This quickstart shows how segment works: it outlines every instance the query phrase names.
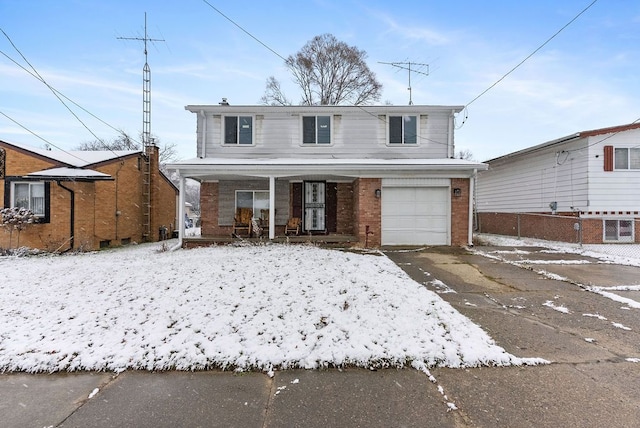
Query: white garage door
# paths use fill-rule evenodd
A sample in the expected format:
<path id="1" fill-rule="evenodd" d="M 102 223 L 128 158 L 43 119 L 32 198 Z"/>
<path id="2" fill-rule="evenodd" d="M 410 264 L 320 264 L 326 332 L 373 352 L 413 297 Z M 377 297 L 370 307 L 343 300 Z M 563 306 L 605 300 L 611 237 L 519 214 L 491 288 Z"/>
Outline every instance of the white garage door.
<path id="1" fill-rule="evenodd" d="M 449 245 L 449 194 L 448 187 L 385 187 L 382 194 L 382 245 Z"/>

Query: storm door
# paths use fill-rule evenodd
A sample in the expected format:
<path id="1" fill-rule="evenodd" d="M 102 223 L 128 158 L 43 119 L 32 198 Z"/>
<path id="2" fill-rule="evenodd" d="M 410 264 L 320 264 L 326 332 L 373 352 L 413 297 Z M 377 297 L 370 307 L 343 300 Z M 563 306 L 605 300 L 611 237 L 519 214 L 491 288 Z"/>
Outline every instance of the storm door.
<path id="1" fill-rule="evenodd" d="M 325 194 L 326 182 L 310 182 L 304 182 L 304 229 L 309 232 L 323 232 L 327 229 L 325 225 L 326 219 L 326 205 Z"/>

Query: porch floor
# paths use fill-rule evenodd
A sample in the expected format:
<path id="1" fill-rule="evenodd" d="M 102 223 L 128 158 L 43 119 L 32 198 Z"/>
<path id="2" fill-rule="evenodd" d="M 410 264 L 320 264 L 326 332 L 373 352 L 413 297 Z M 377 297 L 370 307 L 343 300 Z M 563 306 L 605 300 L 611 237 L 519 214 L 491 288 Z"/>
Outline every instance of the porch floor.
<path id="1" fill-rule="evenodd" d="M 277 235 L 272 241 L 267 237 L 254 237 L 248 238 L 242 237 L 220 236 L 190 236 L 183 238 L 183 248 L 190 248 L 202 246 L 221 245 L 226 245 L 243 242 L 252 243 L 265 243 L 269 242 L 276 243 L 290 243 L 294 244 L 311 243 L 329 246 L 353 246 L 359 243 L 357 237 L 353 235 L 330 234 L 326 235 L 306 235 Z"/>

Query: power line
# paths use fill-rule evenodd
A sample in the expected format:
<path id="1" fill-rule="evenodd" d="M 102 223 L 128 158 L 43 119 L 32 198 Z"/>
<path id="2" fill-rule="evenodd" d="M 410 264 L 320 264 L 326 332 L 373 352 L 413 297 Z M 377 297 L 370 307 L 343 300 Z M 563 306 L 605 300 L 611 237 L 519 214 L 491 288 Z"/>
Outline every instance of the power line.
<path id="1" fill-rule="evenodd" d="M 89 163 L 87 160 L 83 159 L 75 154 L 60 148 L 46 139 L 36 133 L 3 112 L 1 110 L 0 113 L 2 115 L 14 123 L 33 135 L 46 143 L 67 154 L 85 163 Z"/>
<path id="2" fill-rule="evenodd" d="M 286 62 L 287 60 L 281 55 L 273 49 L 267 45 L 255 36 L 246 30 L 241 26 L 222 12 L 206 0 L 202 0 L 207 5 L 242 31 L 264 47 L 280 58 Z"/>
<path id="3" fill-rule="evenodd" d="M 465 108 L 474 102 L 493 88 L 513 72 L 544 47 L 545 46 L 565 29 L 575 21 L 599 0 L 593 0 L 589 5 L 580 12 L 572 19 L 555 33 L 536 49 L 510 70 L 494 83 L 465 105 Z"/>
<path id="4" fill-rule="evenodd" d="M 28 64 L 41 82 L 47 86 L 47 87 L 54 95 L 65 107 L 76 119 L 85 129 L 99 141 L 106 146 L 106 144 L 79 118 L 71 108 L 67 105 L 57 93 L 45 80 L 38 72 L 35 68 L 27 59 L 17 47 L 13 42 L 9 36 L 4 32 L 1 28 L 0 30 L 4 35 L 13 47 L 27 64 Z"/>
<path id="5" fill-rule="evenodd" d="M 79 104 L 55 88 L 51 87 L 56 93 L 83 111 L 113 130 L 120 133 L 122 130 L 115 127 L 108 123 Z M 0 49 L 0 54 L 1 54 L 11 61 L 17 66 L 30 75 L 41 82 L 44 83 L 37 75 L 20 64 L 3 51 Z M 137 142 L 133 137 L 132 139 Z M 101 143 L 103 141 L 98 141 Z"/>

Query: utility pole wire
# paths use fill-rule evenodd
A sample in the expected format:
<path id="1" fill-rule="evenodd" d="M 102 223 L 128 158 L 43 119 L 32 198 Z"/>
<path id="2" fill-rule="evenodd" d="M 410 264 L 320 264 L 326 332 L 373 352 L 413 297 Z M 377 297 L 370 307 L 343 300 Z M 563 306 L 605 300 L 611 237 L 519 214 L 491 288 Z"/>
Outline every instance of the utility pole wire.
<path id="1" fill-rule="evenodd" d="M 121 133 L 123 130 L 119 129 L 108 123 L 79 104 L 55 88 L 51 87 L 56 93 L 80 109 L 116 132 Z M 9 60 L 36 79 L 41 82 L 47 84 L 40 77 L 20 64 L 0 49 L 0 53 L 4 56 Z M 137 141 L 133 137 L 132 140 Z M 48 140 L 47 143 L 52 144 Z M 38 136 L 41 140 L 43 138 Z"/>
<path id="2" fill-rule="evenodd" d="M 591 3 L 560 29 L 530 54 L 514 67 L 494 83 L 465 105 L 465 109 L 467 107 L 493 88 L 518 68 L 539 51 L 558 35 L 565 29 L 575 21 L 599 0 L 593 0 Z"/>
<path id="3" fill-rule="evenodd" d="M 223 13 L 218 9 L 206 0 L 202 1 L 219 14 L 230 22 L 235 26 L 257 42 L 277 56 L 286 62 L 288 60 L 273 49 L 267 45 L 234 21 Z"/>
<path id="4" fill-rule="evenodd" d="M 100 138 L 82 121 L 70 107 L 66 104 L 58 94 L 56 90 L 50 85 L 44 79 L 35 68 L 27 59 L 17 47 L 12 40 L 6 33 L 5 31 L 0 28 L 0 30 L 7 39 L 12 46 L 18 53 L 22 58 L 31 68 L 37 77 L 37 79 L 41 81 L 65 107 L 76 119 L 94 138 L 106 147 L 108 147 L 101 138 Z M 114 154 L 113 150 L 109 149 Z"/>

